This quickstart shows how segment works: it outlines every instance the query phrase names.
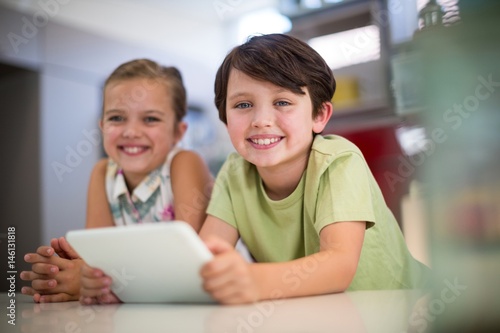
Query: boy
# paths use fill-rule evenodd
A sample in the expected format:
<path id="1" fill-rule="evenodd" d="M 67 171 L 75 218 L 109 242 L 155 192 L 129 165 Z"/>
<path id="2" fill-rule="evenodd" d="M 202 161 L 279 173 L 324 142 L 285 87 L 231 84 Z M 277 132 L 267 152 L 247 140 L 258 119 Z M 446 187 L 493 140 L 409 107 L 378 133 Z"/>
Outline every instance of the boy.
<path id="1" fill-rule="evenodd" d="M 200 234 L 217 257 L 202 269 L 205 289 L 220 303 L 241 303 L 273 298 L 304 296 L 363 289 L 394 289 L 423 287 L 427 267 L 416 261 L 409 253 L 396 220 L 386 205 L 381 192 L 358 148 L 340 136 L 319 136 L 332 115 L 331 100 L 335 90 L 335 82 L 332 72 L 321 56 L 305 43 L 292 37 L 279 34 L 271 34 L 252 38 L 229 53 L 217 72 L 215 87 L 215 101 L 221 119 L 225 124 L 237 153 L 230 156 L 218 175 L 208 210 L 208 215 Z M 232 248 L 239 236 L 258 263 L 248 265 Z"/>

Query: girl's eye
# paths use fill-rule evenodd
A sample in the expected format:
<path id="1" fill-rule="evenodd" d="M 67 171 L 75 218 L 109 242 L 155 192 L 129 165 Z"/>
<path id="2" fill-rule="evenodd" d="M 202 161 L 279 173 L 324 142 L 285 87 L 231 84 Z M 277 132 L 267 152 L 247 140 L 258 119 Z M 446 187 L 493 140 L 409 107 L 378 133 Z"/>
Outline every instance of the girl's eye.
<path id="1" fill-rule="evenodd" d="M 286 106 L 290 105 L 290 103 L 286 101 L 280 101 L 276 102 L 276 105 L 279 106 Z"/>
<path id="2" fill-rule="evenodd" d="M 244 109 L 252 107 L 251 106 L 251 104 L 246 102 L 242 102 L 244 103 L 240 103 L 236 105 L 236 108 L 240 109 Z"/>
<path id="3" fill-rule="evenodd" d="M 108 121 L 113 122 L 120 122 L 124 120 L 124 117 L 116 115 L 114 116 L 110 116 L 108 119 Z"/>

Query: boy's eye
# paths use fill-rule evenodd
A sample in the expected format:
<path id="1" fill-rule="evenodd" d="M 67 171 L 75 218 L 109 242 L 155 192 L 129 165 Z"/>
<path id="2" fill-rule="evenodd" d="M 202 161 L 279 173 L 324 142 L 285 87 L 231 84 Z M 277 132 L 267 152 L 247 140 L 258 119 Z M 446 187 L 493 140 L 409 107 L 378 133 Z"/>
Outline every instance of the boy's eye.
<path id="1" fill-rule="evenodd" d="M 286 101 L 280 101 L 276 102 L 276 105 L 279 106 L 286 106 L 290 105 L 290 103 Z"/>
<path id="2" fill-rule="evenodd" d="M 153 117 L 147 117 L 143 120 L 147 123 L 150 123 L 159 121 L 159 118 Z"/>
<path id="3" fill-rule="evenodd" d="M 241 109 L 243 109 L 251 107 L 251 104 L 246 102 L 243 102 L 238 104 L 234 107 Z"/>

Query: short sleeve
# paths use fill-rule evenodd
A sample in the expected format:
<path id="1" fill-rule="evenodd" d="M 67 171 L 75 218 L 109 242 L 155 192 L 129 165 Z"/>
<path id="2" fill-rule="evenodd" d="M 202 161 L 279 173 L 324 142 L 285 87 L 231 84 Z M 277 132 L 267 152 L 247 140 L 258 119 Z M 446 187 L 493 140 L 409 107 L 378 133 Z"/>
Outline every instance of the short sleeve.
<path id="1" fill-rule="evenodd" d="M 367 229 L 375 224 L 375 215 L 372 195 L 373 187 L 373 178 L 367 164 L 362 156 L 356 152 L 343 152 L 342 154 L 337 155 L 320 177 L 316 209 L 315 228 L 318 233 L 326 226 L 332 223 L 344 221 L 367 221 Z"/>
<path id="2" fill-rule="evenodd" d="M 211 197 L 207 210 L 207 214 L 214 216 L 224 221 L 237 229 L 236 220 L 229 188 L 230 178 L 234 174 L 234 170 L 235 159 L 228 157 L 228 158 L 221 168 L 216 178 Z"/>

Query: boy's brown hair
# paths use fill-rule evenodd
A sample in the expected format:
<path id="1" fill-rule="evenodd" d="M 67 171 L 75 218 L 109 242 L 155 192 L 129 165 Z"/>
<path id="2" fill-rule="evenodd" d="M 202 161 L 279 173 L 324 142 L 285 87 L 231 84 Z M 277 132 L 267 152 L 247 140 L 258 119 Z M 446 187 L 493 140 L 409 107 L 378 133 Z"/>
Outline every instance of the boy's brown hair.
<path id="1" fill-rule="evenodd" d="M 232 49 L 217 71 L 215 83 L 215 104 L 218 110 L 220 120 L 227 125 L 226 105 L 228 80 L 230 72 L 234 68 L 258 80 L 266 81 L 287 89 L 297 94 L 305 94 L 302 88 L 307 86 L 311 98 L 313 109 L 313 118 L 315 118 L 320 110 L 323 103 L 331 101 L 336 87 L 336 83 L 332 71 L 321 56 L 311 47 L 306 43 L 294 37 L 282 34 L 269 34 L 251 37 L 243 44 Z"/>
<path id="2" fill-rule="evenodd" d="M 112 72 L 105 82 L 105 88 L 112 82 L 121 81 L 131 79 L 141 78 L 152 79 L 153 85 L 160 84 L 165 84 L 168 90 L 166 92 L 171 96 L 172 104 L 176 119 L 176 122 L 180 122 L 186 114 L 187 110 L 187 95 L 180 71 L 175 67 L 170 67 L 162 66 L 152 60 L 146 59 L 136 59 L 122 64 Z M 140 99 L 141 94 L 152 88 L 152 85 L 148 84 L 143 87 L 145 91 L 137 91 L 137 96 L 130 96 L 127 98 L 134 102 L 133 99 Z"/>

